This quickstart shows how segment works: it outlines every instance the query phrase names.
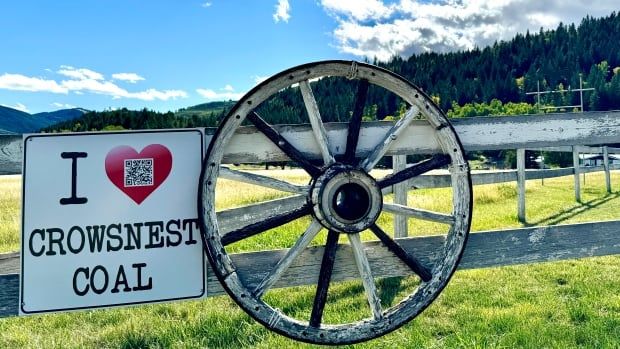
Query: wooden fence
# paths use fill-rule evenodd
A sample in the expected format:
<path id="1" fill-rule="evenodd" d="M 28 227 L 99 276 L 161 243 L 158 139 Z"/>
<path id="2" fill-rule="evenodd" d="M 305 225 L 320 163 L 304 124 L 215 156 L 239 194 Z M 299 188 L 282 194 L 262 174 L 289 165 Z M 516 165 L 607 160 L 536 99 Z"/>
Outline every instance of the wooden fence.
<path id="1" fill-rule="evenodd" d="M 620 221 L 601 222 L 481 232 L 471 234 L 460 268 L 478 268 L 616 254 L 620 254 Z M 453 123 L 466 151 L 510 149 L 528 149 L 620 143 L 620 112 L 592 112 L 569 114 L 549 114 L 542 116 L 521 116 L 457 119 Z M 285 155 L 252 127 L 239 129 L 225 152 L 223 163 L 286 161 Z M 0 255 L 0 317 L 17 315 L 18 306 L 19 252 Z M 473 175 L 474 184 L 518 181 L 520 187 L 528 179 L 546 178 L 594 171 L 609 170 L 611 166 L 588 168 L 578 167 L 555 170 L 525 170 L 522 164 L 518 170 Z M 299 256 L 274 287 L 315 284 L 321 263 L 323 247 L 308 248 Z M 396 156 L 412 153 L 432 153 L 440 150 L 426 122 L 414 122 L 403 136 L 398 139 L 387 155 Z M 275 250 L 236 254 L 232 257 L 250 282 L 259 283 L 287 251 Z M 412 271 L 377 241 L 365 242 L 373 274 L 377 277 L 409 275 Z M 21 136 L 0 136 L 0 174 L 21 174 Z M 296 147 L 311 158 L 320 158 L 320 151 L 313 141 L 312 129 L 308 125 L 278 126 L 279 131 Z M 438 246 L 444 242 L 441 236 L 403 238 L 398 241 L 406 250 L 410 250 L 424 262 L 432 263 Z M 361 156 L 367 154 L 390 128 L 392 123 L 374 122 L 363 125 L 357 152 Z M 358 274 L 351 250 L 345 245 L 337 252 L 333 280 L 355 279 Z M 326 124 L 329 141 L 336 153 L 341 153 L 345 146 L 347 124 Z M 438 175 L 417 177 L 406 185 L 417 187 L 437 187 L 449 185 L 447 176 Z M 249 224 L 238 219 L 243 216 L 229 210 L 228 215 L 218 217 L 228 229 Z M 211 272 L 208 278 L 208 296 L 222 295 L 223 290 Z M 280 210 L 300 197 L 295 196 L 273 201 L 273 207 L 266 210 Z M 400 160 L 396 160 L 396 167 L 402 168 L 406 165 Z M 213 130 L 207 129 L 207 143 Z M 401 230 L 397 233 L 403 236 L 407 233 Z M 391 188 L 400 192 L 404 188 Z"/>

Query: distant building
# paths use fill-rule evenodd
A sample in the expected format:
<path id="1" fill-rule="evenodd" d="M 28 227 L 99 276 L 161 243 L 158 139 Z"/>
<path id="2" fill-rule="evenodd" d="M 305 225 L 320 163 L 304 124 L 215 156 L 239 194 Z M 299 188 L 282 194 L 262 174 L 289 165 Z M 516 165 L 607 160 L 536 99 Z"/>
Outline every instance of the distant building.
<path id="1" fill-rule="evenodd" d="M 579 155 L 582 160 L 582 166 L 603 166 L 603 154 L 584 154 Z M 620 154 L 609 154 L 609 161 L 610 165 L 620 164 Z"/>

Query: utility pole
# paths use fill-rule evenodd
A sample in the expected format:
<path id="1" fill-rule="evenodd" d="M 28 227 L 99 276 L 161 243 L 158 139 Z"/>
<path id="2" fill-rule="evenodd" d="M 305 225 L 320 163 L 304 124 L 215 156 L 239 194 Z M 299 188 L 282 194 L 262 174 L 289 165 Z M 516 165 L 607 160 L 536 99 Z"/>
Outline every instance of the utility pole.
<path id="1" fill-rule="evenodd" d="M 583 88 L 582 73 L 579 74 L 580 80 L 580 84 L 579 89 L 571 89 L 569 85 L 569 90 L 556 90 L 540 91 L 540 81 L 537 81 L 537 91 L 527 92 L 526 95 L 536 95 L 537 99 L 537 107 L 538 113 L 541 113 L 541 110 L 553 109 L 572 108 L 579 108 L 580 112 L 583 112 L 584 110 L 583 91 L 592 91 L 596 89 L 592 88 Z M 579 92 L 580 100 L 579 105 L 552 106 L 541 107 L 541 95 L 547 94 L 560 93 L 562 94 L 566 92 Z"/>

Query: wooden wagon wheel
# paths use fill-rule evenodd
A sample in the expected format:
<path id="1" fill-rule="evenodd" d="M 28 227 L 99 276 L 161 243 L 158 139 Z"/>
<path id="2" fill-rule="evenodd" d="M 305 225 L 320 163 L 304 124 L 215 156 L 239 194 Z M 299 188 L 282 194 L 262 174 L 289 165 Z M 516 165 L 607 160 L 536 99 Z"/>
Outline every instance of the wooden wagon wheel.
<path id="1" fill-rule="evenodd" d="M 471 215 L 471 179 L 464 152 L 457 135 L 442 112 L 421 90 L 396 74 L 369 64 L 346 61 L 324 61 L 299 66 L 275 75 L 254 88 L 239 101 L 222 122 L 212 140 L 203 165 L 199 188 L 199 223 L 205 247 L 214 272 L 230 296 L 250 315 L 269 329 L 300 341 L 323 344 L 341 344 L 359 342 L 380 336 L 401 326 L 424 310 L 440 293 L 454 272 L 462 254 L 469 230 Z M 298 206 L 260 221 L 222 233 L 214 206 L 217 177 L 232 178 L 294 193 L 303 197 Z M 246 119 L 310 175 L 312 179 L 308 187 L 299 186 L 273 178 L 220 167 L 226 146 L 235 132 Z M 305 319 L 295 319 L 266 303 L 263 297 L 295 259 L 309 244 L 322 228 L 328 231 L 311 315 Z M 239 275 L 237 267 L 224 247 L 305 216 L 311 217 L 311 223 L 295 243 L 259 284 L 249 285 Z M 347 235 L 370 307 L 369 318 L 350 323 L 324 324 L 322 318 L 340 234 Z M 256 107 L 273 95 L 297 83 L 301 92 L 321 156 L 320 164 L 293 146 L 257 114 Z M 399 303 L 387 309 L 382 308 L 370 265 L 359 234 L 367 229 L 373 232 L 393 254 L 403 262 L 421 279 L 416 289 Z M 309 81 L 322 77 L 344 77 L 357 81 L 358 87 L 348 127 L 346 147 L 337 155 L 330 145 Z M 452 182 L 452 214 L 432 212 L 411 207 L 383 202 L 382 190 L 442 166 L 449 166 Z M 442 249 L 438 250 L 433 265 L 426 265 L 403 248 L 375 222 L 382 211 L 443 223 L 449 227 Z M 411 122 L 421 116 L 428 121 L 442 152 L 392 175 L 377 180 L 369 174 Z M 369 85 L 377 85 L 395 94 L 408 104 L 409 109 L 369 154 L 356 154 L 360 132 L 362 115 Z"/>

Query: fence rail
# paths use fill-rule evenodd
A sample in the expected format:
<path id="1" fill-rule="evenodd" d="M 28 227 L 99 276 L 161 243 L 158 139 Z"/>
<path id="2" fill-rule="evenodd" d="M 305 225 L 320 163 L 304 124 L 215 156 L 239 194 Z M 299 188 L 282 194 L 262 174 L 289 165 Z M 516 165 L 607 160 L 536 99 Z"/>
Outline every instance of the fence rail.
<path id="1" fill-rule="evenodd" d="M 471 233 L 459 269 L 471 269 L 609 255 L 620 254 L 620 240 L 618 236 L 620 221 L 602 222 L 527 228 Z M 316 284 L 323 254 L 323 247 L 313 247 L 303 252 L 274 287 L 286 287 Z M 252 285 L 257 285 L 262 279 L 284 255 L 287 250 L 274 250 L 237 254 L 233 256 L 234 263 L 239 266 L 238 271 L 242 273 L 241 277 Z M 411 275 L 411 270 L 377 241 L 364 243 L 373 272 L 376 277 L 390 277 Z M 404 238 L 397 241 L 403 248 L 414 253 L 423 262 L 432 263 L 443 242 L 443 236 L 429 236 Z M 0 317 L 4 317 L 17 315 L 19 274 L 0 275 Z M 351 279 L 358 275 L 352 251 L 347 245 L 339 245 L 332 280 L 336 281 Z M 19 272 L 19 253 L 0 255 L 0 274 Z M 208 296 L 217 296 L 225 293 L 212 272 L 208 271 Z"/>
<path id="2" fill-rule="evenodd" d="M 594 145 L 620 143 L 620 111 L 562 114 L 549 114 L 534 116 L 482 117 L 451 120 L 458 135 L 466 151 L 536 148 L 582 145 Z M 253 127 L 243 127 L 238 130 L 225 151 L 223 163 L 258 163 L 268 161 L 288 161 L 287 157 L 263 135 Z M 423 121 L 415 121 L 409 127 L 393 144 L 387 155 L 436 153 L 440 150 L 430 125 Z M 314 140 L 310 125 L 283 125 L 275 127 L 289 142 L 307 156 L 316 159 L 321 159 L 321 153 Z M 0 136 L 0 174 L 21 174 L 22 136 Z M 392 126 L 392 122 L 369 122 L 363 124 L 358 145 L 358 156 L 363 156 L 371 151 L 378 140 L 383 138 Z M 345 148 L 347 123 L 332 123 L 325 125 L 332 152 L 336 154 L 343 153 Z M 210 128 L 206 130 L 206 142 L 209 142 L 215 130 Z"/>
<path id="3" fill-rule="evenodd" d="M 620 254 L 620 220 L 590 223 L 492 231 L 471 234 L 464 257 L 460 265 L 461 269 L 478 268 L 616 254 Z M 569 114 L 550 114 L 543 116 L 521 116 L 457 119 L 453 123 L 466 151 L 510 149 L 537 149 L 543 147 L 561 147 L 620 143 L 620 112 L 592 112 Z M 278 161 L 288 160 L 284 154 L 253 127 L 245 127 L 236 133 L 225 152 L 223 163 Z M 19 253 L 0 254 L 0 317 L 16 315 L 18 303 Z M 573 168 L 546 170 L 523 170 L 473 174 L 474 184 L 483 184 L 562 176 L 608 169 L 612 166 L 585 168 L 578 165 Z M 322 258 L 322 246 L 305 250 L 275 287 L 315 284 Z M 440 150 L 426 122 L 414 122 L 404 136 L 397 140 L 388 155 L 435 153 Z M 236 254 L 233 258 L 248 279 L 258 283 L 287 251 L 276 250 Z M 378 242 L 365 243 L 373 273 L 380 277 L 409 275 L 410 271 Z M 0 174 L 21 174 L 22 136 L 0 136 Z M 320 159 L 320 152 L 313 141 L 311 127 L 304 125 L 278 127 L 283 136 L 309 157 Z M 406 250 L 411 251 L 423 261 L 432 261 L 438 246 L 444 242 L 439 236 L 401 238 L 399 242 Z M 358 157 L 368 153 L 393 124 L 384 122 L 372 122 L 363 125 L 358 148 Z M 358 275 L 351 250 L 344 244 L 338 251 L 333 280 L 345 280 Z M 333 153 L 344 153 L 347 124 L 326 124 Z M 407 184 L 416 188 L 450 186 L 447 175 L 439 174 L 419 177 Z M 208 280 L 209 297 L 224 293 L 212 274 Z M 300 199 L 295 196 L 274 201 L 274 210 L 287 206 L 284 201 Z M 213 129 L 206 129 L 207 143 L 213 133 Z M 242 215 L 231 215 L 230 223 Z"/>

